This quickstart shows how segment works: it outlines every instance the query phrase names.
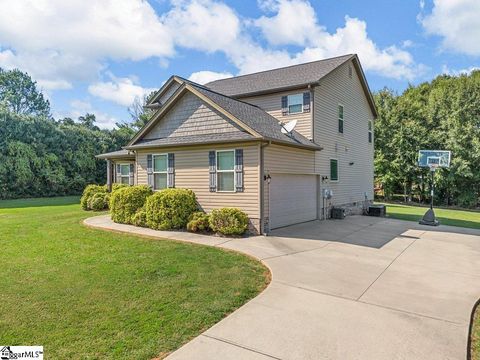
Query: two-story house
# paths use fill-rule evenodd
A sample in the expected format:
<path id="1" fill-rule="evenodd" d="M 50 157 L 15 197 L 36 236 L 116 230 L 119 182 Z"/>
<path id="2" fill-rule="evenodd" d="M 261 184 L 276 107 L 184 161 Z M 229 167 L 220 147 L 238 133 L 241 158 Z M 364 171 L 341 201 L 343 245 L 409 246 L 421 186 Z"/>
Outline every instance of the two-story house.
<path id="1" fill-rule="evenodd" d="M 327 217 L 332 206 L 342 206 L 350 213 L 358 213 L 373 200 L 373 122 L 376 115 L 375 106 L 357 55 L 347 55 L 338 57 L 220 80 L 200 85 L 173 75 L 146 105 L 155 111 L 151 119 L 122 150 L 97 156 L 107 160 L 107 183 L 118 182 L 133 184 L 149 184 L 155 191 L 170 187 L 189 188 L 195 192 L 200 206 L 207 212 L 219 207 L 238 207 L 250 216 L 252 229 L 261 233 L 280 227 Z"/>

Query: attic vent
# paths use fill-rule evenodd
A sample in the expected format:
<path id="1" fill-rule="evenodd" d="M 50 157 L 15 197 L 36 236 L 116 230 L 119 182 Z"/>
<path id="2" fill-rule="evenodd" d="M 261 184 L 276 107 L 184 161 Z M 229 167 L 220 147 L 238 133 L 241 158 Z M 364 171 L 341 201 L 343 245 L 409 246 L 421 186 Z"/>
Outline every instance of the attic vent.
<path id="1" fill-rule="evenodd" d="M 349 78 L 352 78 L 353 74 L 352 66 L 350 64 L 348 67 L 348 72 Z"/>

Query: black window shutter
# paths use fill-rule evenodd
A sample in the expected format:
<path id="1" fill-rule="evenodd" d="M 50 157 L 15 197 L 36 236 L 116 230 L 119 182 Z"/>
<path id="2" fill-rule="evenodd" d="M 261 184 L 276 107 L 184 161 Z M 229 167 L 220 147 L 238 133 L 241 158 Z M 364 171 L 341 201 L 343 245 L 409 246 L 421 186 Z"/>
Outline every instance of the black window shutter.
<path id="1" fill-rule="evenodd" d="M 153 158 L 152 154 L 148 154 L 147 157 L 147 184 L 153 189 L 154 184 L 153 173 Z"/>
<path id="2" fill-rule="evenodd" d="M 214 151 L 210 151 L 209 154 L 209 191 L 212 192 L 216 192 L 216 152 Z"/>
<path id="3" fill-rule="evenodd" d="M 236 149 L 235 152 L 235 176 L 236 188 L 236 192 L 242 192 L 244 191 L 243 180 L 243 149 Z"/>
<path id="4" fill-rule="evenodd" d="M 303 93 L 303 111 L 306 112 L 310 112 L 310 92 L 307 92 Z"/>
<path id="5" fill-rule="evenodd" d="M 281 101 L 282 111 L 282 115 L 287 115 L 288 113 L 288 97 L 286 96 L 282 96 Z"/>
<path id="6" fill-rule="evenodd" d="M 134 164 L 130 164 L 129 169 L 129 185 L 132 186 L 134 185 Z"/>
<path id="7" fill-rule="evenodd" d="M 167 172 L 168 176 L 167 181 L 167 186 L 170 188 L 174 188 L 175 186 L 175 168 L 174 153 L 168 153 L 168 165 Z"/>

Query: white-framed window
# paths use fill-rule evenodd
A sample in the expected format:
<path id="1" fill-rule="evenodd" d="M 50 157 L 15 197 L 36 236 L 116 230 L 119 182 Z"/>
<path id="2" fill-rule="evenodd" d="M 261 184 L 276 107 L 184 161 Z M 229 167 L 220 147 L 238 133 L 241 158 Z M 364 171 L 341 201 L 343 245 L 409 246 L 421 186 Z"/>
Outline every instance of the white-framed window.
<path id="1" fill-rule="evenodd" d="M 337 159 L 330 159 L 330 180 L 334 182 L 335 182 L 339 180 L 339 176 L 338 161 Z"/>
<path id="2" fill-rule="evenodd" d="M 372 143 L 373 139 L 373 125 L 371 120 L 369 120 L 368 123 L 368 142 L 371 143 Z"/>
<path id="3" fill-rule="evenodd" d="M 299 93 L 301 94 L 296 94 L 288 95 L 287 98 L 288 113 L 291 114 L 298 113 L 302 113 L 303 111 L 303 93 Z"/>
<path id="4" fill-rule="evenodd" d="M 153 190 L 159 190 L 167 188 L 168 184 L 167 165 L 168 167 L 168 154 L 152 154 L 153 180 Z"/>
<path id="5" fill-rule="evenodd" d="M 128 163 L 119 163 L 120 169 L 118 182 L 122 184 L 126 184 L 129 185 L 130 183 L 130 164 Z"/>
<path id="6" fill-rule="evenodd" d="M 236 184 L 235 183 L 235 150 L 217 150 L 216 153 L 217 191 L 220 192 L 234 192 Z"/>
<path id="7" fill-rule="evenodd" d="M 340 104 L 338 106 L 338 132 L 343 134 L 344 132 L 344 106 Z"/>

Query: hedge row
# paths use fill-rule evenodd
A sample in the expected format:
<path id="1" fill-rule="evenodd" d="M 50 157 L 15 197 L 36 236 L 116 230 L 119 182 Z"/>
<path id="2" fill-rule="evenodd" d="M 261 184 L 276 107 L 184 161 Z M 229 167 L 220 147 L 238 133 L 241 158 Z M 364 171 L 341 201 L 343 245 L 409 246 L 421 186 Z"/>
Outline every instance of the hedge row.
<path id="1" fill-rule="evenodd" d="M 88 210 L 99 211 L 108 210 L 109 206 L 110 197 L 111 193 L 109 193 L 106 185 L 92 185 L 94 184 L 86 186 L 84 190 L 82 196 L 80 200 L 80 204 L 83 210 Z M 122 188 L 129 186 L 125 184 L 112 184 L 112 192 Z"/>

